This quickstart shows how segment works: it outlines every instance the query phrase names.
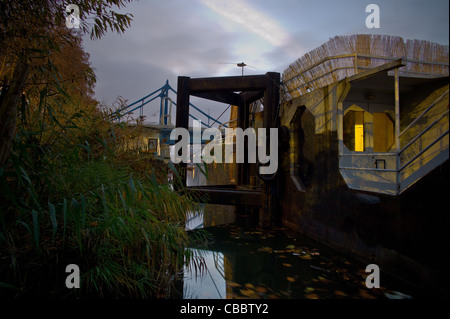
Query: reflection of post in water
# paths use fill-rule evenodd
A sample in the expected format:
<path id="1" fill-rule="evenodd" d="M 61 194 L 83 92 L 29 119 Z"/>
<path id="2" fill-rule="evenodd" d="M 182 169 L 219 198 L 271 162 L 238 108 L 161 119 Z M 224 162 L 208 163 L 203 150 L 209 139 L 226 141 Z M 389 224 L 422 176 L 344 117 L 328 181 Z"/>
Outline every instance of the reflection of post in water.
<path id="1" fill-rule="evenodd" d="M 183 277 L 183 285 L 182 290 L 183 294 L 183 298 L 188 299 L 196 298 L 205 299 L 222 299 L 226 297 L 225 282 L 224 255 L 220 252 L 191 248 L 187 248 L 191 253 L 190 263 L 187 263 L 184 268 Z"/>

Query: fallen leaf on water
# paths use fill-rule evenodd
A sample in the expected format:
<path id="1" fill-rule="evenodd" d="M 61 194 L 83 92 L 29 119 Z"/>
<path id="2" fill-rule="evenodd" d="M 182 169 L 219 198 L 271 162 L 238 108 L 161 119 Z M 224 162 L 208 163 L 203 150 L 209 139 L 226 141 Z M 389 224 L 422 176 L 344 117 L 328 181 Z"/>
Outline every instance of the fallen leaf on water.
<path id="1" fill-rule="evenodd" d="M 309 260 L 313 258 L 308 254 L 300 256 L 299 257 L 305 260 Z"/>
<path id="2" fill-rule="evenodd" d="M 255 288 L 253 284 L 249 283 L 246 283 L 245 286 L 247 288 L 254 289 Z"/>
<path id="3" fill-rule="evenodd" d="M 319 296 L 317 294 L 311 293 L 312 294 L 307 294 L 304 296 L 308 299 L 319 299 Z"/>
<path id="4" fill-rule="evenodd" d="M 267 289 L 263 287 L 256 287 L 255 290 L 259 293 L 263 294 L 267 292 Z"/>
<path id="5" fill-rule="evenodd" d="M 359 295 L 361 298 L 368 299 L 375 299 L 377 298 L 366 291 L 361 289 L 359 291 Z"/>
<path id="6" fill-rule="evenodd" d="M 258 251 L 262 251 L 272 253 L 273 251 L 274 250 L 270 247 L 261 247 L 263 248 L 259 248 Z"/>
<path id="7" fill-rule="evenodd" d="M 310 293 L 315 290 L 314 288 L 310 287 L 306 287 L 305 290 L 306 293 Z"/>
<path id="8" fill-rule="evenodd" d="M 295 282 L 295 278 L 287 276 L 286 279 L 290 282 Z"/>
<path id="9" fill-rule="evenodd" d="M 292 267 L 292 265 L 288 263 L 282 263 L 283 266 L 288 267 Z"/>
<path id="10" fill-rule="evenodd" d="M 327 284 L 332 282 L 326 278 L 322 276 L 319 276 L 317 277 L 321 282 Z"/>
<path id="11" fill-rule="evenodd" d="M 231 287 L 241 287 L 241 284 L 234 282 L 230 282 L 227 284 Z"/>
<path id="12" fill-rule="evenodd" d="M 348 295 L 344 292 L 339 290 L 335 290 L 334 293 L 336 296 L 343 297 L 347 297 Z"/>
<path id="13" fill-rule="evenodd" d="M 285 249 L 295 249 L 295 245 L 289 245 L 285 247 L 287 248 Z"/>
<path id="14" fill-rule="evenodd" d="M 241 288 L 240 293 L 243 295 L 247 297 L 250 297 L 255 296 L 255 292 L 253 290 L 249 289 L 242 289 Z"/>

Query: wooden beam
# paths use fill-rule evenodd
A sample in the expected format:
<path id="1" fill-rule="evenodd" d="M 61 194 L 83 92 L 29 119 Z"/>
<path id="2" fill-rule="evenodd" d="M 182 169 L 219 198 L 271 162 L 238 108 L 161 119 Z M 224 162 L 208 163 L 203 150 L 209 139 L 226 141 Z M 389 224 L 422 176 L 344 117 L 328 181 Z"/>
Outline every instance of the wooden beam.
<path id="1" fill-rule="evenodd" d="M 234 205 L 251 206 L 260 206 L 262 197 L 261 196 L 261 192 L 257 191 L 247 190 L 217 189 L 211 188 L 204 188 L 188 187 L 187 192 L 191 194 L 197 202 L 202 202 L 212 204 Z"/>
<path id="2" fill-rule="evenodd" d="M 264 93 L 264 122 L 263 127 L 267 129 L 270 128 L 276 127 L 275 122 L 277 115 L 276 113 L 278 108 L 279 102 L 279 93 L 280 73 L 267 73 L 267 77 L 270 82 Z"/>
<path id="3" fill-rule="evenodd" d="M 251 76 L 243 76 L 225 77 L 205 78 L 201 78 L 191 79 L 190 84 L 191 94 L 202 92 L 207 92 L 214 91 L 218 92 L 223 91 L 231 92 L 244 91 L 254 91 L 264 89 L 266 88 L 268 83 L 266 75 L 255 75 Z"/>
<path id="4" fill-rule="evenodd" d="M 240 94 L 241 100 L 243 105 L 248 105 L 256 101 L 264 96 L 264 90 L 260 90 L 256 91 L 249 91 L 243 92 Z"/>
<path id="5" fill-rule="evenodd" d="M 189 129 L 189 107 L 190 92 L 189 88 L 190 82 L 190 77 L 182 77 L 178 77 L 177 96 L 176 128 L 182 128 Z M 178 184 L 178 180 L 176 178 L 175 187 L 176 190 L 183 189 L 186 185 L 186 172 L 187 164 L 182 162 L 178 166 L 178 173 L 179 171 L 181 185 Z"/>
<path id="6" fill-rule="evenodd" d="M 264 93 L 263 127 L 266 131 L 266 147 L 270 149 L 270 142 L 279 144 L 274 141 L 270 141 L 270 134 L 269 129 L 277 127 L 277 114 L 279 103 L 279 93 L 280 73 L 267 73 L 267 77 L 270 83 Z M 279 223 L 280 215 L 279 216 L 280 209 L 279 205 L 280 205 L 279 199 L 274 190 L 276 190 L 277 181 L 276 180 L 270 183 L 264 183 L 262 190 L 263 201 L 261 207 L 259 217 L 259 224 L 262 226 L 266 226 L 275 223 L 275 224 Z"/>
<path id="7" fill-rule="evenodd" d="M 215 101 L 217 102 L 229 104 L 234 105 L 238 105 L 240 101 L 240 97 L 238 94 L 230 92 L 192 92 L 191 95 L 202 98 Z"/>
<path id="8" fill-rule="evenodd" d="M 402 59 L 398 59 L 398 60 L 393 61 L 379 66 L 360 73 L 354 75 L 347 78 L 346 82 L 352 82 L 362 80 L 381 72 L 386 72 L 390 70 L 399 68 L 405 66 L 406 66 L 406 62 Z"/>

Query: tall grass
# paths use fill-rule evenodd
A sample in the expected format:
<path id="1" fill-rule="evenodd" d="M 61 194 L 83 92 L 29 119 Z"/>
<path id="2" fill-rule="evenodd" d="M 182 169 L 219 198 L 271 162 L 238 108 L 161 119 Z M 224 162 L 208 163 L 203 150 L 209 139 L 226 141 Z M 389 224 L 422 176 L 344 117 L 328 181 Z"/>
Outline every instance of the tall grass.
<path id="1" fill-rule="evenodd" d="M 185 231 L 186 212 L 198 211 L 189 196 L 174 192 L 162 173 L 169 169 L 165 166 L 148 166 L 149 159 L 134 152 L 133 165 L 129 165 L 131 151 L 124 148 L 127 136 L 127 126 L 109 123 L 107 113 L 102 112 L 96 107 L 77 107 L 68 99 L 48 99 L 46 92 L 41 91 L 35 101 L 30 100 L 28 105 L 23 104 L 12 153 L 6 167 L 0 168 L 0 296 L 32 296 L 61 298 L 72 297 L 114 297 L 143 298 L 168 297 L 173 293 L 174 281 L 185 262 L 190 262 L 193 257 L 185 248 L 190 240 Z M 65 267 L 69 264 L 77 264 L 80 268 L 82 288 L 70 290 L 65 287 Z M 194 260 L 194 267 L 202 267 L 202 261 Z"/>

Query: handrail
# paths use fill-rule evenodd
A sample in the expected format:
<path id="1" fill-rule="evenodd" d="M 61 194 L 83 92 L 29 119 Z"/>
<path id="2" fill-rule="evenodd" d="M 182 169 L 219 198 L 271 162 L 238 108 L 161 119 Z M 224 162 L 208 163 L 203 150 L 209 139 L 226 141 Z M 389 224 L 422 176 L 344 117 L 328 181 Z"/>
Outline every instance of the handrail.
<path id="1" fill-rule="evenodd" d="M 439 97 L 426 109 L 411 123 L 399 134 L 399 136 L 403 135 L 406 131 L 414 125 L 430 110 L 445 96 L 448 95 L 449 91 L 449 89 L 448 88 L 446 92 L 445 92 Z"/>
<path id="2" fill-rule="evenodd" d="M 426 147 L 417 154 L 410 160 L 399 168 L 398 173 L 399 173 L 408 166 L 414 161 L 418 158 L 429 149 L 438 142 L 446 135 L 449 133 L 449 130 L 448 130 L 442 134 Z"/>
<path id="3" fill-rule="evenodd" d="M 398 156 L 413 145 L 416 141 L 449 114 L 449 110 L 445 110 L 442 114 L 419 133 L 414 136 L 398 153 Z M 398 172 L 399 176 L 403 170 L 420 157 L 434 145 L 442 139 L 446 135 L 450 132 L 447 130 L 414 156 L 407 162 L 403 164 L 398 168 Z M 441 101 L 443 97 L 447 96 L 449 92 L 448 88 L 443 94 L 442 94 L 415 119 L 399 134 L 399 136 L 403 135 L 406 131 L 413 127 L 421 119 L 433 108 Z"/>
<path id="4" fill-rule="evenodd" d="M 412 140 L 399 151 L 399 154 L 403 153 L 407 148 L 408 148 L 422 136 L 427 132 L 442 119 L 449 114 L 449 110 L 443 112 L 439 118 L 434 121 L 429 125 L 420 133 L 415 136 Z"/>
<path id="5" fill-rule="evenodd" d="M 395 192 L 397 195 L 409 187 L 413 182 L 409 177 L 404 175 L 404 171 L 416 161 L 421 158 L 434 146 L 445 138 L 449 133 L 448 129 L 443 133 L 439 130 L 439 136 L 433 139 L 429 142 L 423 144 L 420 151 L 415 151 L 411 154 L 412 158 L 407 158 L 403 161 L 401 158 L 401 154 L 411 147 L 422 137 L 431 130 L 437 130 L 434 128 L 438 127 L 442 120 L 449 116 L 449 109 L 444 109 L 427 121 L 427 125 L 423 130 L 421 127 L 419 132 L 414 134 L 411 138 L 408 138 L 408 143 L 402 148 L 396 152 L 391 153 L 387 152 L 377 153 L 356 153 L 356 152 L 340 154 L 339 157 L 372 157 L 376 156 L 381 157 L 385 157 L 389 156 L 396 157 L 396 164 L 395 168 L 389 169 L 370 167 L 360 167 L 349 165 L 351 166 L 340 166 L 345 164 L 344 162 L 340 163 L 339 169 L 344 170 L 350 170 L 364 172 L 395 173 L 396 177 L 396 182 L 392 181 L 396 186 L 397 191 Z M 449 93 L 448 89 L 437 98 L 398 135 L 402 135 L 414 126 L 417 125 L 419 120 L 423 118 L 431 109 L 439 107 L 440 103 Z M 444 149 L 439 148 L 436 154 L 430 154 L 433 158 L 441 154 Z M 413 178 L 416 180 L 417 176 Z M 444 147 L 448 147 L 446 144 Z"/>
<path id="6" fill-rule="evenodd" d="M 405 163 L 398 167 L 398 172 L 397 174 L 399 182 L 402 183 L 403 181 L 401 177 L 402 171 L 409 166 L 426 152 L 437 143 L 441 141 L 445 136 L 449 134 L 448 128 L 446 131 L 436 138 L 434 140 L 421 150 Z M 430 130 L 449 114 L 449 110 L 447 108 L 442 114 L 419 133 L 414 136 L 398 153 L 398 161 L 400 161 L 400 156 L 403 152 L 409 148 L 421 137 Z M 448 88 L 443 94 L 442 94 L 429 106 L 411 123 L 399 134 L 402 135 L 408 130 L 412 127 L 417 124 L 418 121 L 424 117 L 426 113 L 427 113 L 441 101 L 443 97 L 447 96 L 449 92 Z M 400 189 L 400 185 L 398 185 L 399 191 Z"/>

